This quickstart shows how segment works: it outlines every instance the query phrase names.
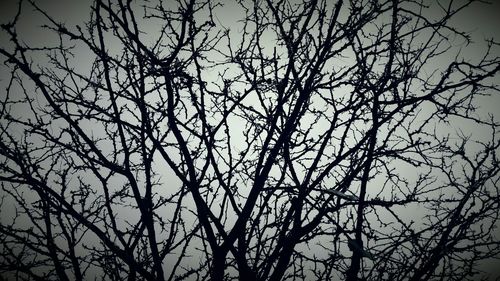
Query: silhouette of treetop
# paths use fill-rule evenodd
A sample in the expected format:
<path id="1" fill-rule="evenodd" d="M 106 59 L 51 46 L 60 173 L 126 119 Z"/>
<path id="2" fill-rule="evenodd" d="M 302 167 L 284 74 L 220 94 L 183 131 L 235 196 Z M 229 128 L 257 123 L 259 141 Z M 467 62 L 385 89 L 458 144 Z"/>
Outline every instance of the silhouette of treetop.
<path id="1" fill-rule="evenodd" d="M 16 12 L 2 24 L 0 54 L 3 63 L 0 97 L 0 280 L 446 280 L 477 280 L 485 275 L 480 263 L 500 256 L 500 239 L 497 229 L 500 206 L 498 153 L 500 144 L 498 116 L 486 109 L 498 96 L 500 62 L 498 44 L 493 40 L 475 46 L 469 34 L 450 23 L 458 14 L 481 1 L 341 0 L 220 1 L 202 0 L 155 1 L 96 0 L 90 3 L 85 22 L 46 9 L 36 0 L 19 1 Z M 480 45 L 484 52 L 468 57 L 464 51 Z"/>

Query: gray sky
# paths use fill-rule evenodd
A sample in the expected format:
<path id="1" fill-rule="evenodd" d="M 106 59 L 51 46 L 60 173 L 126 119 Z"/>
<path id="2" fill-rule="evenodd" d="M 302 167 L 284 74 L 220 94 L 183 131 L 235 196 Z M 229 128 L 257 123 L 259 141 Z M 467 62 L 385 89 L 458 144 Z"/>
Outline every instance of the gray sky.
<path id="1" fill-rule="evenodd" d="M 467 10 L 461 12 L 456 18 L 454 22 L 465 30 L 470 31 L 476 39 L 487 38 L 495 37 L 500 39 L 500 1 L 494 0 L 490 0 L 490 4 L 476 3 L 472 4 Z M 88 18 L 88 5 L 93 1 L 87 0 L 37 0 L 36 3 L 64 22 L 79 22 L 83 19 Z M 0 9 L 0 22 L 4 23 L 9 19 L 11 19 L 17 8 L 17 0 L 1 0 Z M 23 23 L 22 27 L 28 32 L 33 23 L 38 22 L 39 17 L 32 17 L 28 19 L 23 17 Z M 239 13 L 219 13 L 217 16 L 222 19 L 221 17 L 235 18 L 233 17 Z M 231 1 L 225 1 L 226 9 L 230 10 L 236 7 Z M 33 34 L 29 35 L 33 35 L 33 39 L 42 39 Z M 458 2 L 465 2 L 463 1 L 455 1 Z"/>
<path id="2" fill-rule="evenodd" d="M 465 31 L 471 31 L 472 40 L 476 43 L 465 51 L 463 55 L 472 57 L 482 54 L 485 45 L 480 42 L 485 39 L 493 38 L 500 43 L 500 0 L 491 0 L 492 4 L 486 4 L 482 5 L 478 3 L 474 4 L 467 10 L 459 14 L 453 22 L 458 27 Z M 62 22 L 66 22 L 70 25 L 81 23 L 89 17 L 89 10 L 88 6 L 91 1 L 79 0 L 38 0 L 39 5 Z M 22 16 L 19 23 L 19 33 L 23 36 L 23 40 L 28 42 L 42 45 L 52 39 L 32 26 L 38 26 L 41 18 L 38 14 L 34 16 Z M 0 0 L 0 23 L 5 23 L 13 17 L 17 8 L 17 0 Z M 227 4 L 226 8 L 227 12 L 220 13 L 216 16 L 223 22 L 231 22 L 238 13 L 230 13 L 235 6 L 231 4 Z M 484 267 L 488 269 L 497 276 L 500 277 L 500 266 L 496 266 L 493 261 L 490 263 L 485 263 Z M 499 103 L 485 103 L 485 110 L 492 112 L 498 113 Z M 0 44 L 4 45 L 6 38 L 0 36 Z M 24 10 L 27 14 L 31 14 L 29 8 Z M 4 73 L 0 73 L 0 79 L 4 79 Z"/>

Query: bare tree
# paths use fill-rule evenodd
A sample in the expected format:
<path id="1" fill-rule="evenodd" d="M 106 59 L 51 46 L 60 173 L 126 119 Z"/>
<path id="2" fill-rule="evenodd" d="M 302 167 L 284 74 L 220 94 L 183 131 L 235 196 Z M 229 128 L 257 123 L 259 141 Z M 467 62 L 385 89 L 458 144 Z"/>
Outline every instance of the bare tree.
<path id="1" fill-rule="evenodd" d="M 92 3 L 89 20 L 80 26 L 65 24 L 30 0 L 19 2 L 17 15 L 1 28 L 10 41 L 2 42 L 0 53 L 4 61 L 0 111 L 0 176 L 2 192 L 0 230 L 0 273 L 8 280 L 420 280 L 478 280 L 480 261 L 500 256 L 500 242 L 496 228 L 499 214 L 499 122 L 477 109 L 497 94 L 500 63 L 498 44 L 491 40 L 482 56 L 466 58 L 460 51 L 469 45 L 469 36 L 449 23 L 455 15 L 477 1 L 364 0 L 242 1 L 220 3 L 207 0 L 152 1 L 98 0 Z M 57 40 L 48 42 L 30 43 L 17 30 L 19 21 L 33 13 L 43 16 L 42 29 Z M 242 16 L 239 21 L 225 22 L 224 12 Z"/>

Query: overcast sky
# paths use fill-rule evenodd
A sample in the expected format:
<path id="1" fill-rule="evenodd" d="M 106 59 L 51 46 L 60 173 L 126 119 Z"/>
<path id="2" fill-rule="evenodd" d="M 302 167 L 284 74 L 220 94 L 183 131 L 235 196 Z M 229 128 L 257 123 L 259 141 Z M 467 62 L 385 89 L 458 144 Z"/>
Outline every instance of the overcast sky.
<path id="1" fill-rule="evenodd" d="M 477 44 L 466 50 L 465 55 L 470 56 L 479 55 L 483 53 L 485 44 L 479 43 L 485 39 L 492 38 L 500 43 L 500 0 L 491 0 L 493 4 L 484 4 L 476 3 L 469 8 L 458 15 L 453 22 L 456 26 L 465 31 L 471 32 L 473 41 Z M 62 22 L 72 25 L 83 22 L 89 18 L 89 4 L 92 2 L 88 0 L 38 0 L 37 3 L 50 14 Z M 24 12 L 31 15 L 21 17 L 18 29 L 19 33 L 23 35 L 23 39 L 30 43 L 38 43 L 41 45 L 51 39 L 33 27 L 38 25 L 41 19 L 40 15 L 33 15 L 30 11 L 31 7 L 24 6 L 28 8 Z M 0 0 L 0 23 L 4 24 L 14 17 L 17 7 L 17 0 Z M 236 5 L 227 4 L 225 12 L 217 15 L 220 20 L 231 22 L 238 13 L 231 13 L 231 9 Z M 491 103 L 486 105 L 488 111 L 496 110 L 497 117 L 500 104 L 496 103 Z M 500 277 L 500 266 L 496 267 L 492 264 L 486 265 Z M 0 44 L 4 45 L 6 38 L 0 36 Z M 6 73 L 0 73 L 0 79 L 4 79 Z M 438 10 L 432 12 L 438 13 Z"/>
<path id="2" fill-rule="evenodd" d="M 471 31 L 476 40 L 483 38 L 489 38 L 494 37 L 500 40 L 500 1 L 496 0 L 490 0 L 490 4 L 475 3 L 468 9 L 459 14 L 455 21 L 455 23 L 467 31 Z M 88 17 L 88 5 L 93 1 L 87 0 L 38 0 L 39 5 L 64 22 L 72 23 L 73 22 L 80 22 Z M 13 17 L 17 8 L 17 0 L 2 0 L 0 6 L 0 22 L 4 23 Z M 24 18 L 22 28 L 26 29 L 39 19 L 38 17 L 33 17 L 29 18 Z M 239 13 L 220 13 L 218 17 L 233 17 Z M 228 3 L 229 9 L 235 6 Z M 31 34 L 37 39 L 42 39 L 37 37 L 36 34 Z"/>

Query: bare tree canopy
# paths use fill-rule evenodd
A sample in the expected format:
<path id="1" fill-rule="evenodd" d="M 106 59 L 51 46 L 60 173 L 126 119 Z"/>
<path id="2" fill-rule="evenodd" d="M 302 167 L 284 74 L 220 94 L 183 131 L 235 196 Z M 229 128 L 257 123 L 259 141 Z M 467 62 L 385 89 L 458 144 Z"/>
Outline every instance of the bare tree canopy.
<path id="1" fill-rule="evenodd" d="M 489 277 L 481 268 L 481 262 L 500 258 L 500 235 L 497 228 L 500 209 L 499 179 L 500 125 L 496 111 L 487 110 L 499 96 L 500 45 L 493 39 L 475 46 L 469 34 L 452 23 L 456 16 L 482 1 L 366 0 L 247 0 L 230 1 L 192 0 L 164 1 L 100 0 L 84 2 L 88 7 L 86 19 L 78 24 L 39 5 L 43 1 L 20 0 L 15 13 L 1 26 L 0 155 L 0 280 L 478 280 Z M 28 17 L 40 34 L 31 37 L 22 32 Z"/>

